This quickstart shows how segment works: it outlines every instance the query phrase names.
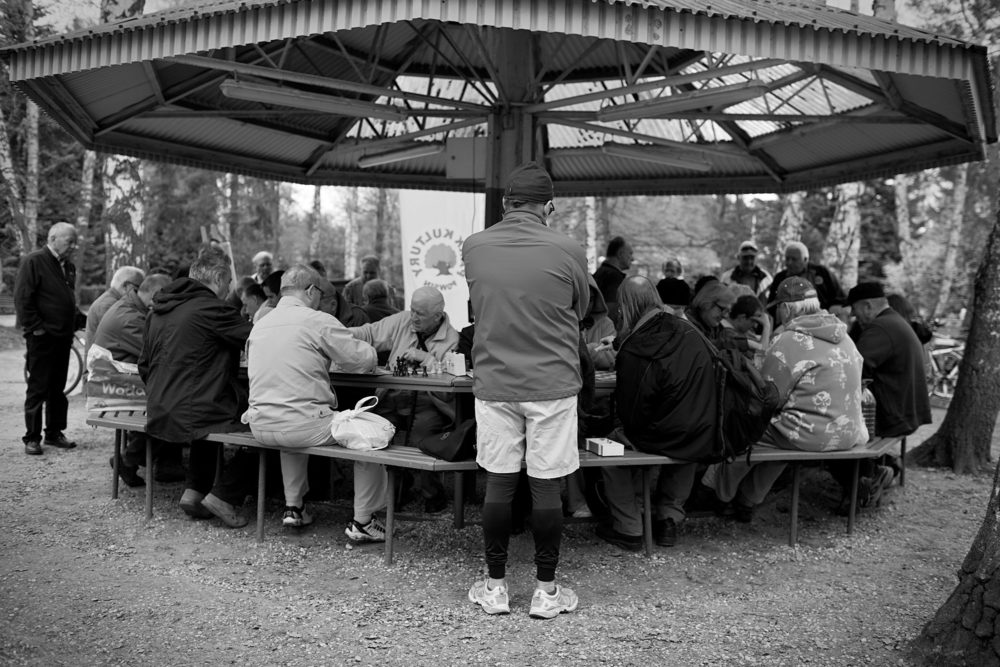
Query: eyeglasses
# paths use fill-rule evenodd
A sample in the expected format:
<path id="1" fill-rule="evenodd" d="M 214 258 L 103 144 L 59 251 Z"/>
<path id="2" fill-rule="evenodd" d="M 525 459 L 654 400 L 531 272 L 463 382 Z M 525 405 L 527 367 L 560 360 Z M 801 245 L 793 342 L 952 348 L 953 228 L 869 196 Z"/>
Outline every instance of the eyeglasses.
<path id="1" fill-rule="evenodd" d="M 731 308 L 730 306 L 724 306 L 718 302 L 714 302 L 714 307 L 718 309 L 723 316 L 727 316 L 730 312 Z"/>
<path id="2" fill-rule="evenodd" d="M 123 285 L 127 288 L 130 287 L 135 290 L 138 291 L 140 287 L 140 284 L 132 281 L 128 281 Z"/>

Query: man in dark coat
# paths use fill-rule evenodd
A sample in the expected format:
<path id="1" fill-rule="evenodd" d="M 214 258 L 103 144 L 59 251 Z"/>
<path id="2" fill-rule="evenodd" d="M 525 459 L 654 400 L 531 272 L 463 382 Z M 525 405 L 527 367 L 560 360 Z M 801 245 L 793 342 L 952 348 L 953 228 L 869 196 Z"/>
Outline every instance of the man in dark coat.
<path id="1" fill-rule="evenodd" d="M 25 257 L 16 277 L 14 295 L 16 314 L 26 340 L 26 369 L 28 374 L 25 407 L 26 432 L 23 441 L 26 455 L 39 455 L 43 453 L 42 445 L 66 449 L 75 448 L 76 444 L 66 438 L 63 432 L 67 424 L 68 402 L 64 392 L 74 332 L 84 326 L 86 320 L 77 307 L 74 289 L 76 269 L 70 259 L 77 245 L 77 232 L 71 223 L 57 222 L 51 226 L 46 247 L 32 252 Z M 45 420 L 45 437 L 42 441 L 43 405 Z"/>
<path id="2" fill-rule="evenodd" d="M 363 301 L 363 309 L 367 315 L 370 323 L 375 323 L 388 316 L 401 312 L 390 301 L 390 286 L 385 280 L 375 279 L 365 283 L 362 289 Z"/>
<path id="3" fill-rule="evenodd" d="M 182 509 L 193 518 L 207 518 L 209 511 L 231 527 L 242 527 L 248 520 L 237 512 L 252 479 L 252 463 L 239 454 L 223 474 L 219 484 L 213 488 L 219 444 L 202 440 L 208 433 L 237 429 L 240 407 L 236 382 L 240 356 L 252 326 L 235 307 L 225 301 L 232 283 L 229 257 L 218 248 L 205 247 L 190 268 L 189 278 L 180 278 L 163 288 L 153 299 L 152 311 L 147 320 L 143 348 L 138 361 L 139 371 L 147 390 L 147 435 L 171 443 L 191 442 L 187 486 L 180 502 Z"/>
<path id="4" fill-rule="evenodd" d="M 607 247 L 605 259 L 595 272 L 593 276 L 607 307 L 609 317 L 617 325 L 619 317 L 618 298 L 618 290 L 620 285 L 625 278 L 633 260 L 633 249 L 624 237 L 616 236 L 610 240 Z"/>
<path id="5" fill-rule="evenodd" d="M 826 267 L 809 262 L 809 252 L 806 246 L 799 242 L 791 242 L 785 248 L 785 269 L 776 274 L 771 284 L 767 303 L 773 303 L 778 297 L 777 288 L 786 278 L 794 276 L 801 276 L 813 285 L 817 292 L 821 307 L 827 309 L 842 302 L 844 295 L 838 280 Z"/>

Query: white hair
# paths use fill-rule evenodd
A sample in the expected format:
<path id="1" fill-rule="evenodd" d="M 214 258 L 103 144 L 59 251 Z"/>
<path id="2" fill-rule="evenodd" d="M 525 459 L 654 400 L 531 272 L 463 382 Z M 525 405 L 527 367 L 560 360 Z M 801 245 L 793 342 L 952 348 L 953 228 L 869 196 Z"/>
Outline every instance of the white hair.
<path id="1" fill-rule="evenodd" d="M 799 250 L 800 254 L 802 255 L 803 261 L 807 261 L 809 258 L 809 251 L 806 245 L 800 242 L 796 241 L 792 241 L 787 244 L 785 248 L 785 252 L 791 249 L 795 249 Z"/>
<path id="2" fill-rule="evenodd" d="M 137 267 L 131 266 L 124 266 L 115 271 L 110 282 L 111 287 L 120 291 L 124 288 L 125 284 L 129 282 L 134 282 L 137 286 L 141 284 L 145 277 L 145 273 Z"/>
<path id="3" fill-rule="evenodd" d="M 271 252 L 265 251 L 260 251 L 253 256 L 252 261 L 255 264 L 265 258 L 273 262 L 273 256 Z"/>

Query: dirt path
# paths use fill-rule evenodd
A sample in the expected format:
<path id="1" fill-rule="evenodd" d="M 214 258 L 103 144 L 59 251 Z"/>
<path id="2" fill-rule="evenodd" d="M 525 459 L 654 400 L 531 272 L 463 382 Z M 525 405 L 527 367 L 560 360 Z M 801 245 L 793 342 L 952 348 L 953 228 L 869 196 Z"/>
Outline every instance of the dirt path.
<path id="1" fill-rule="evenodd" d="M 894 488 L 879 510 L 863 512 L 853 535 L 846 536 L 844 519 L 829 513 L 837 495 L 829 476 L 816 470 L 806 474 L 799 547 L 786 546 L 788 490 L 774 494 L 750 527 L 709 517 L 687 521 L 677 548 L 657 550 L 652 559 L 618 550 L 594 538 L 591 525 L 575 524 L 566 529 L 560 578 L 581 594 L 579 611 L 545 623 L 526 617 L 532 580 L 530 536 L 514 537 L 511 575 L 513 615 L 489 618 L 465 600 L 467 588 L 482 570 L 480 528 L 451 529 L 449 520 L 405 523 L 394 567 L 383 567 L 380 548 L 348 549 L 341 529 L 350 512 L 346 504 L 315 504 L 317 524 L 301 533 L 281 532 L 277 504 L 270 508 L 267 542 L 258 545 L 251 528 L 230 531 L 213 522 L 190 522 L 176 506 L 182 485 L 157 485 L 153 520 L 144 522 L 142 493 L 124 489 L 119 501 L 109 499 L 111 434 L 85 427 L 83 398 L 72 398 L 69 435 L 81 445 L 73 452 L 46 450 L 44 457 L 26 457 L 21 446 L 23 386 L 20 376 L 21 349 L 0 352 L 0 429 L 8 435 L 0 454 L 0 665 L 342 665 L 591 665 L 916 665 L 908 645 L 955 585 L 954 575 L 985 512 L 991 480 L 923 470 L 909 470 L 906 489 Z"/>

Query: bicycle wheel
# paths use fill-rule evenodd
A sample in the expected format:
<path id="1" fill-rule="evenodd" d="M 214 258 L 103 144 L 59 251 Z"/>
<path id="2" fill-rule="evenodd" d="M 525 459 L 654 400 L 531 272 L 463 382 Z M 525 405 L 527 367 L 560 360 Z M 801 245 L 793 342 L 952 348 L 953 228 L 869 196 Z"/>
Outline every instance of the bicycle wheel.
<path id="1" fill-rule="evenodd" d="M 75 389 L 82 379 L 83 371 L 83 359 L 82 354 L 77 345 L 75 343 L 71 348 L 71 350 L 67 372 L 67 378 L 64 393 L 68 395 Z"/>

